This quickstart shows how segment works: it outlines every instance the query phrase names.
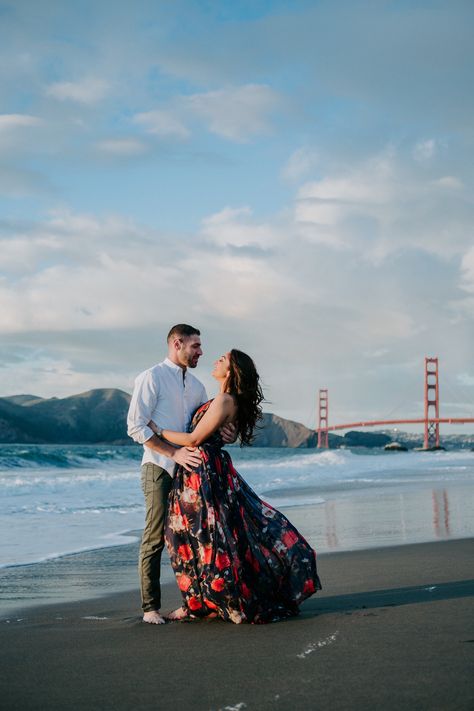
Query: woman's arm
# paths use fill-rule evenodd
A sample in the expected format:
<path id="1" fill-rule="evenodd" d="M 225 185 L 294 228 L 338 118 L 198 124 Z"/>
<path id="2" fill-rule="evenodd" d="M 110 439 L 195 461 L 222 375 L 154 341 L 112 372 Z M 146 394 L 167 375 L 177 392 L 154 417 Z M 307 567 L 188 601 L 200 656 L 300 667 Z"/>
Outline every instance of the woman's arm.
<path id="1" fill-rule="evenodd" d="M 206 412 L 192 433 L 185 433 L 168 430 L 162 430 L 162 437 L 171 443 L 182 446 L 198 446 L 225 423 L 230 421 L 235 417 L 237 409 L 233 397 L 226 393 L 221 393 L 214 399 Z"/>

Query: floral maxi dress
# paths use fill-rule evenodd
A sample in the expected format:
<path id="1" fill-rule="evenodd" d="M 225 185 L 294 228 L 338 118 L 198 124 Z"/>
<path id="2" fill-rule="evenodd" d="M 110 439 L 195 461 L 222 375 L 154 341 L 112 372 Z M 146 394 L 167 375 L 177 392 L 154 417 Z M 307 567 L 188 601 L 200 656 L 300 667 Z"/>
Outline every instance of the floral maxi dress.
<path id="1" fill-rule="evenodd" d="M 170 494 L 165 533 L 166 542 L 177 581 L 183 597 L 183 606 L 193 616 L 204 617 L 214 612 L 224 619 L 236 623 L 266 623 L 296 615 L 301 602 L 321 588 L 316 567 L 316 553 L 283 514 L 261 500 L 234 468 L 229 452 L 223 450 L 221 436 L 216 431 L 200 448 L 203 460 L 198 470 L 190 473 L 179 467 Z M 210 405 L 210 400 L 196 411 L 190 427 L 195 427 Z"/>

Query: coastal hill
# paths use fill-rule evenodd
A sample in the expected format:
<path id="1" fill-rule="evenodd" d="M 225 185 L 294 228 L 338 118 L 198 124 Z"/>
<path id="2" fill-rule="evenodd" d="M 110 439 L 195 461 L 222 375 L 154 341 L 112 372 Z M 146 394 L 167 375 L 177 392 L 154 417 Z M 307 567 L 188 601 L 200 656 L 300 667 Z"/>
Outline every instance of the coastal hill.
<path id="1" fill-rule="evenodd" d="M 105 443 L 128 444 L 132 441 L 126 436 L 126 418 L 130 397 L 126 392 L 116 389 L 98 389 L 61 399 L 56 398 L 44 399 L 33 396 L 19 395 L 0 399 L 0 442 L 19 443 Z"/>
<path id="2" fill-rule="evenodd" d="M 130 397 L 128 393 L 118 389 L 95 389 L 65 398 L 44 399 L 32 394 L 23 394 L 0 398 L 0 443 L 76 444 L 132 444 L 126 433 L 126 420 Z M 263 421 L 256 433 L 255 446 L 270 447 L 312 448 L 317 445 L 316 433 L 302 424 L 282 418 L 272 413 L 264 413 Z M 382 447 L 394 438 L 391 432 L 369 432 L 351 431 L 342 436 L 329 433 L 329 443 L 331 447 Z M 422 445 L 422 436 L 397 432 L 397 440 L 410 448 Z M 452 446 L 473 446 L 474 438 L 467 436 L 443 436 L 443 441 Z"/>

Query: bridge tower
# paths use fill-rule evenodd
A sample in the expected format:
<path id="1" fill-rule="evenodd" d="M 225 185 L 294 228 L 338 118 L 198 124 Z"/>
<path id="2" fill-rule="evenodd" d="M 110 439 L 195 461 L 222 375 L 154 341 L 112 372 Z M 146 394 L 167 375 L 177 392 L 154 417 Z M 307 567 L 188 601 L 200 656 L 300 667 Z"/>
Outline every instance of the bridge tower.
<path id="1" fill-rule="evenodd" d="M 429 449 L 435 447 L 439 447 L 440 442 L 439 437 L 439 423 L 432 420 L 439 419 L 439 390 L 438 367 L 438 358 L 425 357 L 425 373 L 424 396 L 424 449 Z"/>
<path id="2" fill-rule="evenodd" d="M 329 448 L 328 439 L 328 389 L 319 389 L 319 417 L 318 440 L 318 448 Z"/>

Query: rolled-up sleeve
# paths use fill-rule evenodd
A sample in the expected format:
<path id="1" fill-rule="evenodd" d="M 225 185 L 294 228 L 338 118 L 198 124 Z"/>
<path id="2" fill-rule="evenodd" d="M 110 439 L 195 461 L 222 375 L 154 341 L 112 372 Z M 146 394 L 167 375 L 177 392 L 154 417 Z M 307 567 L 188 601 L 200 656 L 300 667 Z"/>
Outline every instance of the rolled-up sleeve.
<path id="1" fill-rule="evenodd" d="M 128 413 L 127 422 L 127 431 L 129 436 L 137 443 L 143 444 L 153 436 L 153 431 L 148 427 L 148 423 L 152 418 L 152 413 L 156 404 L 158 393 L 158 383 L 150 371 L 145 371 L 136 378 L 135 385 Z"/>

